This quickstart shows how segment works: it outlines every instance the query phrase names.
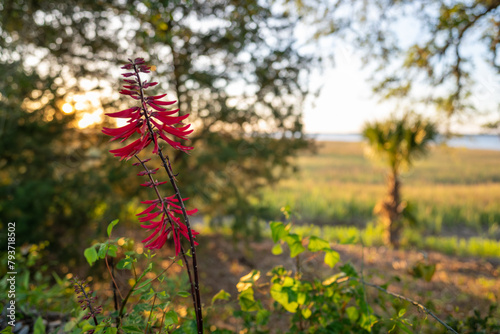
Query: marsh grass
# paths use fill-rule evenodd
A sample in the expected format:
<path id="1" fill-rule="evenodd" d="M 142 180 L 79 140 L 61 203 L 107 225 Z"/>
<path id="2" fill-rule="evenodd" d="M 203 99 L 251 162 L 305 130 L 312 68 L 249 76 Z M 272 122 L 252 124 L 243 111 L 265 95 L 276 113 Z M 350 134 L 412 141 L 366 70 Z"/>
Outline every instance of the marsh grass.
<path id="1" fill-rule="evenodd" d="M 440 146 L 433 148 L 428 157 L 416 162 L 412 170 L 402 174 L 402 196 L 412 204 L 419 228 L 427 233 L 441 233 L 444 228 L 458 229 L 463 226 L 472 229 L 478 234 L 483 233 L 500 224 L 500 151 L 487 151 L 450 148 Z M 271 206 L 277 212 L 283 205 L 289 205 L 301 216 L 301 220 L 311 223 L 338 224 L 347 224 L 362 227 L 375 218 L 372 213 L 373 208 L 377 201 L 384 196 L 386 191 L 385 178 L 386 169 L 382 162 L 374 162 L 364 156 L 364 145 L 360 143 L 320 142 L 318 154 L 304 154 L 296 158 L 301 171 L 292 178 L 283 181 L 276 186 L 263 190 L 263 201 Z"/>

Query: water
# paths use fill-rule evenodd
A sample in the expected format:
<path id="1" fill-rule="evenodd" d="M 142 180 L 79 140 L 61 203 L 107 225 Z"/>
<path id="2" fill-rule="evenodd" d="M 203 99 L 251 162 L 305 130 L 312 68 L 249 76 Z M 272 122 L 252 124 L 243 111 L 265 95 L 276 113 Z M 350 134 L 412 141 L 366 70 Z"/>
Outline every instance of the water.
<path id="1" fill-rule="evenodd" d="M 487 150 L 491 150 L 500 151 L 500 136 L 494 135 L 465 135 L 463 136 L 450 139 L 447 143 L 449 147 L 461 147 L 471 149 Z M 359 134 L 311 134 L 310 136 L 315 139 L 319 141 L 329 141 L 352 142 L 361 142 L 365 139 Z"/>

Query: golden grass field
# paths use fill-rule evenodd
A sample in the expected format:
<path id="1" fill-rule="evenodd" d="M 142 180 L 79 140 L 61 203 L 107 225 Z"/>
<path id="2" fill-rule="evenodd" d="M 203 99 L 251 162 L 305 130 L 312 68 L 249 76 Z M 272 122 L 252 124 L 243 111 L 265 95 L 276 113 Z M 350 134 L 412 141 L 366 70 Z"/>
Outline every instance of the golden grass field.
<path id="1" fill-rule="evenodd" d="M 421 234 L 452 238 L 451 242 L 461 243 L 460 238 L 480 237 L 498 242 L 500 238 L 500 151 L 471 150 L 438 146 L 432 148 L 428 155 L 415 162 L 412 168 L 402 174 L 402 197 L 412 205 L 417 222 L 416 230 Z M 285 205 L 289 205 L 294 212 L 298 214 L 302 222 L 319 224 L 325 226 L 339 225 L 363 228 L 371 221 L 376 221 L 372 211 L 375 204 L 384 196 L 386 191 L 385 178 L 386 168 L 382 161 L 373 160 L 366 156 L 364 143 L 334 142 L 319 142 L 317 154 L 305 153 L 296 158 L 300 171 L 292 177 L 282 181 L 276 186 L 263 190 L 263 201 L 272 205 L 276 210 Z"/>

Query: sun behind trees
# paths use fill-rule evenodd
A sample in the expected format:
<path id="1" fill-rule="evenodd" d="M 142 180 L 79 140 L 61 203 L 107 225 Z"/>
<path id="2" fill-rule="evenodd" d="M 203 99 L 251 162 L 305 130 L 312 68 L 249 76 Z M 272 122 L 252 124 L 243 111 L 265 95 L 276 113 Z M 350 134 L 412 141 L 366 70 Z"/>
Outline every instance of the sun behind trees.
<path id="1" fill-rule="evenodd" d="M 390 169 L 387 178 L 388 191 L 387 196 L 376 205 L 374 212 L 380 217 L 385 229 L 384 236 L 384 242 L 399 248 L 401 233 L 403 228 L 405 212 L 407 208 L 407 202 L 402 199 L 400 191 L 401 183 L 399 176 L 403 170 L 411 167 L 414 160 L 426 154 L 431 143 L 436 140 L 438 133 L 435 124 L 419 115 L 408 113 L 400 118 L 393 117 L 384 121 L 377 121 L 365 124 L 362 133 L 370 145 L 370 153 L 379 157 L 387 164 Z"/>

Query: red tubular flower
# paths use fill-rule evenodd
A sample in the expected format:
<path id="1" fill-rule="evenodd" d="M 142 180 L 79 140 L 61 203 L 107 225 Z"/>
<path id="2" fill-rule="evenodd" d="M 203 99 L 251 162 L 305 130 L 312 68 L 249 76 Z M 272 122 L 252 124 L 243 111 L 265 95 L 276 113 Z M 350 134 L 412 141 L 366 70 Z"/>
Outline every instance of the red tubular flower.
<path id="1" fill-rule="evenodd" d="M 158 249 L 162 247 L 171 236 L 174 242 L 176 256 L 180 251 L 180 242 L 179 233 L 189 241 L 189 238 L 187 228 L 180 218 L 175 216 L 175 213 L 182 214 L 182 210 L 176 209 L 180 207 L 173 202 L 177 202 L 174 195 L 163 199 L 163 205 L 167 207 L 162 208 L 159 200 L 144 201 L 141 203 L 150 204 L 145 210 L 137 214 L 137 216 L 144 216 L 138 219 L 142 223 L 148 222 L 150 225 L 141 224 L 142 227 L 153 231 L 151 235 L 143 240 L 142 241 L 147 249 Z M 192 215 L 196 213 L 197 209 L 187 211 L 188 215 Z M 193 230 L 191 230 L 193 236 L 200 234 Z M 157 221 L 152 220 L 161 215 L 161 219 Z M 168 217 L 164 214 L 168 211 Z M 170 206 L 176 208 L 171 210 Z M 195 246 L 199 244 L 194 241 Z M 156 209 L 159 211 L 151 212 Z"/>
<path id="2" fill-rule="evenodd" d="M 187 136 L 193 132 L 191 125 L 182 123 L 190 114 L 174 116 L 179 112 L 179 109 L 167 109 L 177 101 L 161 101 L 168 94 L 162 94 L 151 96 L 145 96 L 145 90 L 158 84 L 157 82 L 141 81 L 140 73 L 150 73 L 151 68 L 145 64 L 144 58 L 136 58 L 120 68 L 128 71 L 122 74 L 125 84 L 119 93 L 128 96 L 140 102 L 140 106 L 133 107 L 116 112 L 105 114 L 110 117 L 128 119 L 125 125 L 117 128 L 103 128 L 102 132 L 111 137 L 110 142 L 120 139 L 122 143 L 136 134 L 140 134 L 132 142 L 120 148 L 110 150 L 114 155 L 127 160 L 135 156 L 144 149 L 152 142 L 154 147 L 152 153 L 160 156 L 166 168 L 168 168 L 158 141 L 162 140 L 175 149 L 186 152 L 194 148 L 182 144 L 175 139 L 187 140 Z M 152 178 L 159 169 L 149 169 L 145 164 L 151 159 L 141 160 L 133 165 L 142 165 L 144 171 L 139 172 L 138 176 L 147 176 L 149 180 L 140 185 L 142 186 L 154 188 L 158 196 L 155 200 L 141 201 L 148 207 L 137 215 L 142 228 L 150 230 L 151 234 L 142 241 L 148 249 L 160 249 L 169 238 L 173 239 L 176 256 L 181 252 L 181 235 L 190 241 L 187 215 L 194 215 L 198 209 L 186 210 L 180 201 L 184 202 L 188 198 L 181 198 L 180 194 L 164 197 L 160 196 L 159 187 L 168 181 L 160 182 Z M 185 214 L 186 224 L 185 225 L 177 215 Z M 191 236 L 196 236 L 198 232 L 191 230 Z M 194 240 L 193 245 L 199 245 Z"/>
<path id="3" fill-rule="evenodd" d="M 189 129 L 190 125 L 184 125 L 183 121 L 190 115 L 172 116 L 180 110 L 179 109 L 169 110 L 164 107 L 172 105 L 177 101 L 160 101 L 168 94 L 163 94 L 152 96 L 145 96 L 144 90 L 157 85 L 157 82 L 140 81 L 140 73 L 150 73 L 150 67 L 146 65 L 143 58 L 138 58 L 121 67 L 129 72 L 121 74 L 125 77 L 126 84 L 120 93 L 141 101 L 141 107 L 136 107 L 130 108 L 114 113 L 107 113 L 108 116 L 116 118 L 128 118 L 128 124 L 118 128 L 105 128 L 101 131 L 105 134 L 113 137 L 111 141 L 119 139 L 123 142 L 137 132 L 141 134 L 141 139 L 120 149 L 111 150 L 110 152 L 122 159 L 128 159 L 148 146 L 153 140 L 154 144 L 153 154 L 157 154 L 159 150 L 158 141 L 158 136 L 172 147 L 187 152 L 193 147 L 185 146 L 176 141 L 175 138 L 186 140 L 188 135 L 194 131 Z"/>

